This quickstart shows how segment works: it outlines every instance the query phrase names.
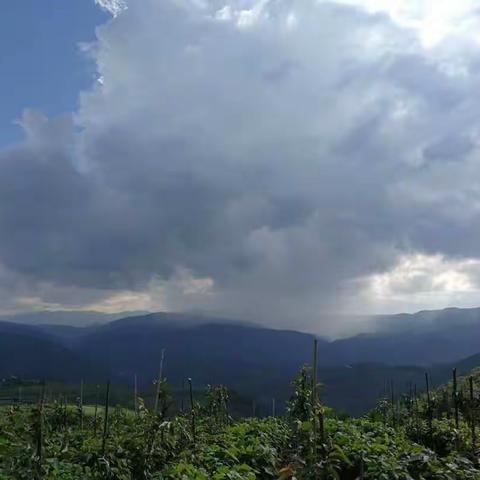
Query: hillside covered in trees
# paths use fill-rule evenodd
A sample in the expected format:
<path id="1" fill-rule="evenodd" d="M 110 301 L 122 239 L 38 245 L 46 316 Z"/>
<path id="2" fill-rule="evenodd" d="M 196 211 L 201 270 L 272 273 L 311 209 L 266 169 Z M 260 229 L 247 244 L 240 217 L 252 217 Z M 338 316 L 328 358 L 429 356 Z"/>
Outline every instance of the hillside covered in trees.
<path id="1" fill-rule="evenodd" d="M 276 398 L 280 412 L 290 396 L 289 383 L 301 366 L 309 362 L 314 335 L 291 330 L 279 330 L 222 319 L 189 314 L 160 313 L 130 317 L 107 323 L 100 316 L 98 324 L 82 325 L 52 325 L 59 315 L 35 317 L 35 325 L 6 321 L 0 322 L 0 378 L 46 379 L 49 383 L 60 382 L 77 385 L 82 381 L 93 386 L 111 380 L 113 389 L 130 400 L 130 388 L 136 376 L 139 389 L 144 397 L 152 395 L 151 383 L 157 374 L 161 349 L 166 348 L 166 374 L 173 390 L 178 393 L 187 377 L 192 377 L 197 387 L 202 388 L 209 384 L 225 384 L 237 397 L 256 401 L 259 411 L 269 411 L 272 398 Z M 332 341 L 317 338 L 319 349 L 319 377 L 323 384 L 323 398 L 328 405 L 356 416 L 374 408 L 387 383 L 393 380 L 397 393 L 407 393 L 410 384 L 424 384 L 424 371 L 429 372 L 433 386 L 443 383 L 450 378 L 452 368 L 456 367 L 460 374 L 465 374 L 480 363 L 478 352 L 480 325 L 480 309 L 448 309 L 448 310 L 382 318 L 382 328 L 378 332 Z M 0 383 L 0 402 L 11 394 L 3 390 Z M 24 315 L 18 321 L 25 322 Z"/>
<path id="2" fill-rule="evenodd" d="M 411 387 L 408 394 L 397 395 L 390 384 L 378 400 L 377 407 L 358 419 L 340 415 L 323 404 L 317 369 L 305 365 L 291 384 L 291 395 L 284 415 L 277 415 L 274 402 L 269 416 L 260 418 L 253 411 L 249 418 L 232 418 L 229 390 L 221 386 L 210 386 L 200 396 L 189 379 L 186 394 L 179 403 L 173 398 L 167 381 L 160 370 L 154 403 L 148 406 L 140 396 L 135 396 L 133 409 L 113 404 L 109 385 L 97 390 L 95 402 L 87 405 L 81 388 L 75 404 L 43 385 L 36 385 L 39 401 L 29 405 L 18 401 L 0 409 L 0 480 L 59 479 L 160 480 L 259 479 L 296 480 L 323 479 L 354 480 L 358 479 L 443 480 L 480 478 L 477 429 L 480 419 L 480 370 L 475 370 L 467 377 L 459 377 L 454 369 L 452 382 L 431 390 L 429 376 L 425 375 L 425 387 Z"/>

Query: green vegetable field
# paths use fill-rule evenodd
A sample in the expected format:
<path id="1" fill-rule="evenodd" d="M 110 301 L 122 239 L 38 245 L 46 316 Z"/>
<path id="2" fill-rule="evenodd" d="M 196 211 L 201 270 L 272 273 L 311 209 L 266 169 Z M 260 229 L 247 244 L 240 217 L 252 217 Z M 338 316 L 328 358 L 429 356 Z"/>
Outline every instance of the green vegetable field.
<path id="1" fill-rule="evenodd" d="M 305 366 L 292 384 L 292 393 L 285 415 L 280 417 L 231 419 L 229 408 L 229 392 L 222 386 L 210 386 L 197 403 L 195 391 L 190 390 L 182 409 L 173 414 L 172 398 L 165 378 L 158 383 L 156 407 L 146 408 L 142 399 L 138 397 L 134 410 L 111 405 L 107 394 L 102 390 L 103 397 L 98 404 L 85 406 L 81 398 L 77 405 L 43 397 L 33 404 L 14 404 L 0 409 L 0 480 L 63 479 L 156 480 L 179 479 L 193 480 L 262 479 L 423 480 L 432 479 L 447 480 L 480 479 L 476 427 L 479 415 L 479 373 L 474 371 L 470 378 L 460 378 L 438 389 L 418 394 L 413 386 L 410 393 L 399 398 L 390 390 L 379 400 L 378 407 L 362 418 L 339 417 L 321 404 L 321 390 L 310 367 Z"/>

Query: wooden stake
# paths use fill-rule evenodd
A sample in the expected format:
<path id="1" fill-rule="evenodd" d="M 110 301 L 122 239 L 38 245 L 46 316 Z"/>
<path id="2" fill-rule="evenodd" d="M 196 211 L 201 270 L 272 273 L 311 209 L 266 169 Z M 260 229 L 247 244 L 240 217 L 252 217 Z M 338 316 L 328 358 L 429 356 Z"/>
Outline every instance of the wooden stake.
<path id="1" fill-rule="evenodd" d="M 43 456 L 43 427 L 44 422 L 43 413 L 45 398 L 45 380 L 43 382 L 38 409 L 38 413 L 39 417 L 38 417 L 37 440 L 37 449 L 36 453 L 38 460 L 39 470 L 41 467 Z"/>
<path id="2" fill-rule="evenodd" d="M 426 387 L 427 399 L 427 405 L 430 409 L 430 395 L 429 378 L 427 371 L 425 374 Z"/>
<path id="3" fill-rule="evenodd" d="M 137 374 L 134 374 L 134 409 L 136 414 L 138 414 L 138 393 L 137 378 Z"/>
<path id="4" fill-rule="evenodd" d="M 63 421 L 63 425 L 65 432 L 67 428 L 67 417 L 68 411 L 67 412 L 68 405 L 67 400 L 67 396 L 68 395 L 64 394 L 64 404 Z"/>
<path id="5" fill-rule="evenodd" d="M 108 424 L 109 404 L 110 382 L 109 380 L 107 383 L 106 391 L 105 406 L 105 412 L 103 432 L 102 443 L 102 455 L 103 457 L 105 453 L 106 441 L 108 433 Z"/>
<path id="6" fill-rule="evenodd" d="M 185 400 L 185 380 L 186 379 L 182 378 L 181 396 L 181 413 L 184 413 L 185 409 L 185 404 L 184 406 Z"/>
<path id="7" fill-rule="evenodd" d="M 414 417 L 415 427 L 417 435 L 418 435 L 419 428 L 418 415 L 418 400 L 417 389 L 417 385 L 415 382 L 414 387 L 414 398 L 413 403 L 414 413 Z"/>
<path id="8" fill-rule="evenodd" d="M 392 425 L 395 429 L 396 425 L 396 418 L 395 401 L 394 382 L 392 378 L 390 382 L 391 392 L 391 400 L 392 420 Z"/>
<path id="9" fill-rule="evenodd" d="M 317 375 L 318 353 L 318 341 L 315 337 L 314 342 L 313 355 L 312 388 L 312 405 L 316 406 L 317 398 Z"/>
<path id="10" fill-rule="evenodd" d="M 459 411 L 458 398 L 457 377 L 457 370 L 458 369 L 454 368 L 452 373 L 453 375 L 453 400 L 454 404 L 455 426 L 457 430 L 459 427 Z"/>
<path id="11" fill-rule="evenodd" d="M 474 397 L 474 393 L 473 378 L 471 375 L 469 378 L 470 401 L 471 430 L 472 438 L 472 453 L 475 457 L 476 449 L 476 429 L 475 420 Z"/>
<path id="12" fill-rule="evenodd" d="M 196 438 L 195 417 L 195 412 L 193 394 L 193 390 L 192 379 L 188 377 L 189 389 L 190 398 L 191 414 L 191 427 L 194 449 L 196 445 Z"/>
<path id="13" fill-rule="evenodd" d="M 432 440 L 433 442 L 433 411 L 431 403 L 430 392 L 429 376 L 427 372 L 426 371 L 425 376 L 426 385 L 427 399 L 428 420 L 429 426 L 429 433 Z"/>
<path id="14" fill-rule="evenodd" d="M 81 381 L 80 388 L 80 429 L 83 430 L 84 417 L 83 406 L 84 385 L 84 383 L 83 378 Z"/>
<path id="15" fill-rule="evenodd" d="M 99 386 L 97 383 L 96 388 L 95 404 L 94 415 L 94 435 L 96 438 L 97 433 L 98 415 L 99 392 Z"/>
<path id="16" fill-rule="evenodd" d="M 318 400 L 317 391 L 317 387 L 318 381 L 317 376 L 318 354 L 318 340 L 319 339 L 315 338 L 313 348 L 312 383 L 312 397 L 311 401 L 312 405 L 313 441 L 312 450 L 313 457 L 315 463 L 317 460 L 317 440 L 318 436 L 317 413 Z"/>
<path id="17" fill-rule="evenodd" d="M 159 374 L 157 380 L 157 384 L 155 401 L 154 406 L 154 413 L 157 414 L 159 401 L 161 384 L 163 379 L 163 373 L 165 354 L 165 349 L 161 349 L 161 358 L 159 370 Z"/>

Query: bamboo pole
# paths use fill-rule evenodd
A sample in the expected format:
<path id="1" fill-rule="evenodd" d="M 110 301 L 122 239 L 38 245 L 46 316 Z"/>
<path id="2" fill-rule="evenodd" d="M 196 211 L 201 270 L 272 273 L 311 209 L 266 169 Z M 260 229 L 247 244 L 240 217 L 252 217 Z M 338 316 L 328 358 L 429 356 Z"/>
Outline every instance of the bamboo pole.
<path id="1" fill-rule="evenodd" d="M 84 418 L 83 404 L 84 400 L 84 381 L 83 379 L 81 380 L 80 389 L 80 429 L 83 430 Z"/>
<path id="2" fill-rule="evenodd" d="M 430 409 L 430 403 L 431 405 L 430 398 L 430 391 L 429 378 L 428 373 L 425 373 L 426 388 L 427 398 L 427 405 Z"/>
<path id="3" fill-rule="evenodd" d="M 161 358 L 160 363 L 159 372 L 157 380 L 157 384 L 155 400 L 154 407 L 154 414 L 157 414 L 160 394 L 161 385 L 163 378 L 163 373 L 165 354 L 165 349 L 161 349 Z"/>
<path id="4" fill-rule="evenodd" d="M 99 386 L 97 383 L 96 388 L 95 404 L 94 415 L 94 435 L 96 438 L 97 433 L 98 415 L 99 392 Z"/>
<path id="5" fill-rule="evenodd" d="M 312 405 L 315 405 L 317 401 L 317 379 L 318 373 L 317 375 L 318 355 L 318 341 L 315 337 L 314 341 L 313 350 L 312 383 Z"/>
<path id="6" fill-rule="evenodd" d="M 63 425 L 65 432 L 67 428 L 67 418 L 68 410 L 67 412 L 68 407 L 68 403 L 67 396 L 68 395 L 64 394 L 64 402 L 63 421 Z"/>
<path id="7" fill-rule="evenodd" d="M 395 399 L 394 382 L 392 378 L 390 381 L 391 405 L 392 417 L 392 425 L 395 429 L 396 425 L 396 416 L 395 403 Z"/>
<path id="8" fill-rule="evenodd" d="M 136 414 L 138 415 L 138 390 L 137 379 L 137 375 L 135 372 L 134 377 L 134 409 Z"/>
<path id="9" fill-rule="evenodd" d="M 417 389 L 417 385 L 415 382 L 414 387 L 414 399 L 413 401 L 414 415 L 415 429 L 418 436 L 419 428 L 418 407 L 418 398 Z"/>
<path id="10" fill-rule="evenodd" d="M 191 414 L 191 427 L 194 449 L 196 445 L 196 435 L 195 416 L 195 412 L 193 394 L 193 390 L 192 379 L 188 377 L 189 389 L 190 398 Z"/>
<path id="11" fill-rule="evenodd" d="M 470 414 L 472 441 L 472 453 L 475 457 L 476 449 L 476 427 L 475 422 L 474 395 L 474 391 L 473 378 L 471 375 L 469 378 L 470 407 Z"/>
<path id="12" fill-rule="evenodd" d="M 325 424 L 324 420 L 323 407 L 320 407 L 322 410 L 321 410 L 319 415 L 320 425 L 320 438 L 322 446 L 322 451 L 324 450 L 325 440 Z"/>
<path id="13" fill-rule="evenodd" d="M 181 413 L 184 413 L 185 409 L 185 380 L 186 379 L 182 378 L 181 397 Z"/>
<path id="14" fill-rule="evenodd" d="M 38 417 L 37 436 L 36 455 L 38 460 L 39 472 L 40 470 L 43 458 L 43 437 L 44 431 L 43 433 L 44 421 L 43 414 L 45 398 L 45 380 L 43 383 L 39 401 L 38 410 Z"/>
<path id="15" fill-rule="evenodd" d="M 455 426 L 457 430 L 459 427 L 459 414 L 458 395 L 457 374 L 457 370 L 455 367 L 452 372 L 453 378 L 453 390 L 452 394 L 453 394 L 454 410 Z"/>
<path id="16" fill-rule="evenodd" d="M 426 389 L 427 395 L 427 409 L 428 413 L 429 433 L 432 440 L 433 440 L 433 411 L 431 403 L 430 391 L 430 387 L 429 376 L 427 372 L 425 372 Z"/>
<path id="17" fill-rule="evenodd" d="M 107 382 L 106 391 L 105 405 L 104 420 L 103 434 L 102 441 L 102 455 L 103 457 L 105 453 L 107 434 L 108 436 L 108 423 L 109 405 L 110 383 L 110 381 Z"/>
<path id="18" fill-rule="evenodd" d="M 312 410 L 312 416 L 313 438 L 312 448 L 313 462 L 316 463 L 317 459 L 318 422 L 317 419 L 317 406 L 318 402 L 317 393 L 317 382 L 318 373 L 317 375 L 318 355 L 318 341 L 315 337 L 313 345 L 313 354 L 312 377 L 312 396 L 311 400 Z"/>

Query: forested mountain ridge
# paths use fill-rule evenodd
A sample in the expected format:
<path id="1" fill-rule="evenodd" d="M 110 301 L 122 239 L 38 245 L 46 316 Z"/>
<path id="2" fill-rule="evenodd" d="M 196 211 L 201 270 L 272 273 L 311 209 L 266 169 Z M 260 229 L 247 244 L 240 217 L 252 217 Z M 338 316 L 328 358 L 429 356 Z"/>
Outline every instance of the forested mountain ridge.
<path id="1" fill-rule="evenodd" d="M 294 331 L 277 330 L 220 319 L 210 319 L 194 315 L 158 313 L 120 319 L 106 324 L 79 327 L 64 325 L 26 325 L 0 321 L 0 376 L 16 375 L 29 377 L 76 381 L 82 378 L 92 382 L 101 381 L 108 377 L 117 382 L 129 385 L 136 374 L 140 385 L 148 385 L 156 375 L 162 348 L 167 349 L 166 370 L 170 382 L 178 387 L 186 377 L 194 377 L 197 384 L 220 383 L 226 384 L 243 395 L 268 403 L 273 396 L 281 402 L 288 398 L 289 382 L 301 365 L 311 361 L 313 335 Z M 398 391 L 405 390 L 410 383 L 422 384 L 424 371 L 429 370 L 435 383 L 447 380 L 452 366 L 457 365 L 460 371 L 477 366 L 477 358 L 464 356 L 465 346 L 455 342 L 460 336 L 468 337 L 470 346 L 466 351 L 480 352 L 480 338 L 476 345 L 476 320 L 472 321 L 472 311 L 467 311 L 470 321 L 445 326 L 437 332 L 425 332 L 414 335 L 398 333 L 398 328 L 392 333 L 369 334 L 331 342 L 319 338 L 319 375 L 323 385 L 323 394 L 329 405 L 358 414 L 372 407 L 384 388 L 385 382 L 395 381 Z"/>

